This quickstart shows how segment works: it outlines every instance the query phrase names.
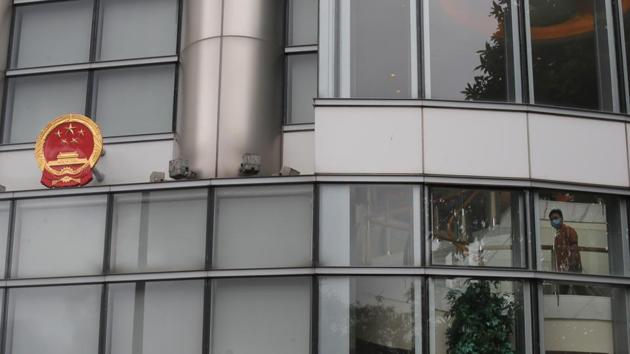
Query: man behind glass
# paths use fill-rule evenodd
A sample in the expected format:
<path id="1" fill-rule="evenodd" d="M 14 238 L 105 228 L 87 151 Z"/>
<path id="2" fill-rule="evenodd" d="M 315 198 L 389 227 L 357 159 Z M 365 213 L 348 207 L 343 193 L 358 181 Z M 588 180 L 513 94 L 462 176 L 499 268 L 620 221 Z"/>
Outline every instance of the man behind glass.
<path id="1" fill-rule="evenodd" d="M 554 271 L 561 272 L 582 272 L 582 266 L 578 243 L 578 236 L 576 231 L 571 227 L 563 223 L 563 215 L 561 209 L 554 209 L 550 211 L 549 216 L 551 226 L 556 230 L 552 254 L 552 263 L 554 267 Z"/>

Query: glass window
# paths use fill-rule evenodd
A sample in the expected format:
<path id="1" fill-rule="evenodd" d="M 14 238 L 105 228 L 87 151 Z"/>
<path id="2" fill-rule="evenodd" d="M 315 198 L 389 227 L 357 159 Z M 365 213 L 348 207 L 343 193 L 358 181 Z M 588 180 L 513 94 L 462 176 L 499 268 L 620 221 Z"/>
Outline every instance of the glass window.
<path id="1" fill-rule="evenodd" d="M 5 278 L 5 269 L 7 250 L 7 244 L 8 234 L 10 226 L 10 207 L 11 205 L 9 201 L 0 201 L 0 278 Z"/>
<path id="2" fill-rule="evenodd" d="M 442 265 L 505 267 L 522 267 L 526 265 L 523 228 L 524 208 L 521 192 L 504 190 L 462 189 L 458 188 L 431 188 L 431 195 L 432 263 Z"/>
<path id="3" fill-rule="evenodd" d="M 401 353 L 409 354 L 422 352 L 420 344 L 421 333 L 420 324 L 420 282 L 411 278 L 395 277 L 322 277 L 320 281 L 319 294 L 320 298 L 319 313 L 319 353 Z"/>
<path id="4" fill-rule="evenodd" d="M 523 307 L 528 305 L 523 302 L 522 287 L 521 282 L 479 280 L 460 278 L 453 279 L 432 279 L 429 290 L 430 354 L 463 353 L 525 353 L 525 341 L 531 339 L 523 334 L 526 321 L 522 317 L 530 310 Z"/>
<path id="5" fill-rule="evenodd" d="M 5 352 L 15 354 L 46 353 L 51 354 L 86 353 L 98 352 L 101 285 L 80 285 L 78 286 L 41 287 L 13 288 L 8 291 L 7 330 Z"/>
<path id="6" fill-rule="evenodd" d="M 204 286 L 204 280 L 190 280 L 187 281 L 149 282 L 113 284 L 109 286 L 107 342 L 106 354 L 141 354 L 202 353 Z"/>
<path id="7" fill-rule="evenodd" d="M 213 323 L 211 331 L 212 353 L 300 354 L 307 354 L 311 352 L 310 338 L 311 284 L 310 278 L 254 278 L 252 279 L 225 279 L 213 280 L 213 309 L 212 307 Z"/>
<path id="8" fill-rule="evenodd" d="M 594 274 L 623 274 L 624 270 L 622 251 L 623 247 L 619 206 L 619 202 L 617 198 L 591 194 L 557 191 L 539 192 L 540 242 L 542 247 L 541 254 L 541 269 L 548 271 Z"/>
<path id="9" fill-rule="evenodd" d="M 7 104 L 5 116 L 5 143 L 19 143 L 34 142 L 41 129 L 43 129 L 48 121 L 59 115 L 67 113 L 85 113 L 87 82 L 88 76 L 87 71 L 46 75 L 15 77 L 8 80 Z"/>
<path id="10" fill-rule="evenodd" d="M 11 273 L 13 277 L 39 277 L 101 274 L 102 270 L 106 212 L 106 196 L 102 195 L 89 196 L 18 200 L 16 204 L 13 247 Z"/>
<path id="11" fill-rule="evenodd" d="M 109 0 L 100 2 L 100 42 L 98 60 L 110 60 L 176 55 L 178 12 L 178 0 Z"/>
<path id="12" fill-rule="evenodd" d="M 417 96 L 417 70 L 415 62 L 417 62 L 416 23 L 416 0 L 349 0 L 340 3 L 338 10 L 339 22 L 338 31 L 339 73 L 340 97 L 379 98 L 412 98 Z"/>
<path id="13" fill-rule="evenodd" d="M 414 242 L 414 234 L 419 240 L 420 196 L 418 187 L 399 185 L 323 185 L 320 191 L 320 264 L 327 266 L 411 266 L 419 262 L 419 245 Z"/>
<path id="14" fill-rule="evenodd" d="M 287 124 L 314 123 L 314 113 L 313 100 L 317 95 L 317 53 L 312 54 L 294 55 L 288 56 L 287 91 L 288 96 L 287 105 Z"/>
<path id="15" fill-rule="evenodd" d="M 200 190 L 181 190 L 119 194 L 114 196 L 114 211 L 113 215 L 111 268 L 115 272 L 174 271 L 204 269 L 206 252 L 207 189 Z"/>
<path id="16" fill-rule="evenodd" d="M 545 353 L 628 353 L 628 322 L 627 313 L 629 304 L 625 289 L 602 286 L 551 282 L 543 284 L 543 326 L 541 330 Z"/>
<path id="17" fill-rule="evenodd" d="M 609 0 L 529 0 L 529 10 L 533 88 L 534 102 L 543 104 L 613 111 L 613 96 L 618 93 L 612 91 L 613 72 L 614 66 L 610 54 L 612 47 L 608 40 L 613 37 L 611 33 L 613 26 L 606 14 L 610 4 Z"/>
<path id="18" fill-rule="evenodd" d="M 76 1 L 63 1 L 15 7 L 15 21 L 13 34 L 12 63 L 12 68 L 18 68 L 89 62 L 92 21 L 93 1 L 89 0 L 78 0 Z"/>
<path id="19" fill-rule="evenodd" d="M 318 0 L 289 0 L 288 42 L 288 46 L 309 45 L 317 44 L 318 40 L 318 35 L 317 31 L 318 27 L 317 21 L 318 17 Z"/>
<path id="20" fill-rule="evenodd" d="M 496 101 L 513 101 L 515 84 L 514 80 L 512 32 L 511 10 L 510 1 L 483 0 L 479 1 L 459 0 L 428 0 L 429 12 L 430 58 L 430 98 L 442 99 Z"/>
<path id="21" fill-rule="evenodd" d="M 98 122 L 104 136 L 143 134 L 168 132 L 172 130 L 174 94 L 175 65 L 161 65 L 96 71 L 94 77 L 93 110 L 94 119 Z"/>
<path id="22" fill-rule="evenodd" d="M 313 202 L 312 185 L 302 186 L 220 188 L 216 190 L 214 229 L 214 245 L 213 264 L 215 268 L 254 268 L 277 267 L 304 267 L 311 266 Z"/>

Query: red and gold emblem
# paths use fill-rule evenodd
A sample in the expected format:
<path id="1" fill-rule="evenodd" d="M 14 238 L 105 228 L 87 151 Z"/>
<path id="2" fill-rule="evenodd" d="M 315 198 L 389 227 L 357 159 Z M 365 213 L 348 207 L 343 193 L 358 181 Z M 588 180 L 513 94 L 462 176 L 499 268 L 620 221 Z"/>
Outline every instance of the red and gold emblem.
<path id="1" fill-rule="evenodd" d="M 102 136 L 99 128 L 94 121 L 85 116 L 78 114 L 65 114 L 51 121 L 41 132 L 38 137 L 35 148 L 35 156 L 42 173 L 41 183 L 50 188 L 58 188 L 80 186 L 85 185 L 91 181 L 93 177 L 92 169 L 100 158 L 102 150 Z"/>

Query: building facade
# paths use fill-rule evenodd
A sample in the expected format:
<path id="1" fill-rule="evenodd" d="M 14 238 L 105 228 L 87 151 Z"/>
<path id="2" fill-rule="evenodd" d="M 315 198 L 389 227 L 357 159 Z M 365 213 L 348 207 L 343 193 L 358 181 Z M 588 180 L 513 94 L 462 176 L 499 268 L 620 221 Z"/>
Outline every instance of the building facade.
<path id="1" fill-rule="evenodd" d="M 36 353 L 161 354 L 174 353 L 235 354 L 428 353 L 467 352 L 504 353 L 628 353 L 630 349 L 630 251 L 628 206 L 630 201 L 630 0 L 0 0 L 0 186 L 0 353 Z M 48 121 L 66 112 L 89 115 L 102 129 L 105 153 L 96 167 L 103 178 L 81 188 L 45 189 L 33 154 L 35 138 Z M 186 159 L 197 178 L 150 182 L 152 172 L 166 172 L 173 159 Z M 261 156 L 261 172 L 248 178 L 238 174 L 244 153 Z M 282 166 L 299 171 L 299 175 L 279 176 Z"/>

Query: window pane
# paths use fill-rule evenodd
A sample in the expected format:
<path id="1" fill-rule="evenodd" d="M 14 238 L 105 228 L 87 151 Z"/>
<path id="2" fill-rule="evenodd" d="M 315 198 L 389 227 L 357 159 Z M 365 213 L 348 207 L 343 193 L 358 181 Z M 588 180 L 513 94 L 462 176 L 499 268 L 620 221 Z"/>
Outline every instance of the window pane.
<path id="1" fill-rule="evenodd" d="M 205 269 L 205 249 L 207 213 L 207 190 L 181 190 L 157 192 L 148 192 L 114 195 L 114 207 L 111 263 L 113 271 L 118 272 L 167 271 Z"/>
<path id="2" fill-rule="evenodd" d="M 319 345 L 320 353 L 419 353 L 423 351 L 416 343 L 421 335 L 420 326 L 421 321 L 414 316 L 420 313 L 419 308 L 420 285 L 417 279 L 399 277 L 325 277 L 320 280 L 319 294 L 320 298 L 319 311 Z M 414 323 L 418 323 L 418 328 L 414 328 Z"/>
<path id="3" fill-rule="evenodd" d="M 34 142 L 41 129 L 52 119 L 62 114 L 71 113 L 85 114 L 85 108 L 87 84 L 87 72 L 82 72 L 10 78 L 8 82 L 8 94 L 5 121 L 7 125 L 4 143 L 15 143 Z"/>
<path id="4" fill-rule="evenodd" d="M 410 186 L 362 185 L 326 185 L 321 187 L 320 202 L 320 264 L 328 266 L 414 266 L 414 250 L 420 245 L 414 245 L 414 234 L 419 234 L 420 204 L 419 188 Z"/>
<path id="5" fill-rule="evenodd" d="M 605 110 L 612 110 L 611 65 L 609 55 L 608 30 L 612 26 L 606 16 L 606 0 L 530 0 L 531 45 L 535 102 L 543 104 Z"/>
<path id="6" fill-rule="evenodd" d="M 101 274 L 102 269 L 106 211 L 106 197 L 102 195 L 90 196 L 18 200 L 16 204 L 16 213 L 14 231 L 13 252 L 11 273 L 13 277 L 39 277 Z"/>
<path id="7" fill-rule="evenodd" d="M 546 353 L 628 353 L 628 320 L 627 316 L 628 302 L 625 289 L 600 286 L 551 282 L 543 285 L 543 305 L 544 325 L 542 329 L 544 341 L 544 349 Z"/>
<path id="8" fill-rule="evenodd" d="M 211 335 L 212 345 L 211 353 L 301 354 L 310 354 L 311 279 L 307 278 L 253 278 L 251 279 L 222 279 L 213 281 L 213 322 Z"/>
<path id="9" fill-rule="evenodd" d="M 522 286 L 521 282 L 480 280 L 457 278 L 455 279 L 433 279 L 430 283 L 429 299 L 430 307 L 429 311 L 430 323 L 430 341 L 431 353 L 435 354 L 458 353 L 525 353 L 525 340 L 532 340 L 524 337 L 524 311 L 529 311 L 523 307 L 528 305 L 523 303 Z"/>
<path id="10" fill-rule="evenodd" d="M 459 0 L 449 0 L 445 1 L 429 0 L 431 91 L 431 98 L 443 99 L 497 101 L 514 101 L 513 52 L 511 40 L 511 11 L 508 1 L 483 0 L 479 1 Z"/>
<path id="11" fill-rule="evenodd" d="M 172 132 L 174 92 L 174 65 L 162 65 L 160 66 L 152 66 L 96 71 L 94 78 L 93 110 L 95 119 L 100 126 L 104 136 L 127 135 Z"/>
<path id="12" fill-rule="evenodd" d="M 36 353 L 57 354 L 80 353 L 96 353 L 98 349 L 101 285 L 81 285 L 79 286 L 42 287 L 15 288 L 10 290 L 8 294 L 7 331 L 6 352 L 14 354 L 29 354 Z"/>
<path id="13" fill-rule="evenodd" d="M 15 7 L 15 18 L 12 53 L 12 68 L 19 68 L 88 62 L 89 58 L 92 22 L 93 0 L 81 0 L 79 1 L 64 1 Z"/>
<path id="14" fill-rule="evenodd" d="M 410 98 L 414 94 L 411 87 L 412 73 L 412 65 L 411 60 L 416 44 L 412 42 L 411 30 L 415 31 L 411 24 L 412 14 L 409 7 L 416 0 L 349 0 L 339 6 L 340 16 L 339 32 L 340 70 L 341 96 L 372 98 Z M 344 50 L 349 49 L 349 54 Z"/>
<path id="15" fill-rule="evenodd" d="M 311 265 L 312 222 L 313 206 L 312 186 L 256 187 L 246 188 L 222 188 L 216 190 L 214 230 L 214 249 L 213 262 L 215 268 L 254 268 L 277 267 L 305 267 Z"/>
<path id="16" fill-rule="evenodd" d="M 314 113 L 313 100 L 317 95 L 317 54 L 308 54 L 306 55 L 292 55 L 288 56 L 288 85 L 287 89 L 288 99 L 288 110 L 287 124 L 314 123 Z"/>
<path id="17" fill-rule="evenodd" d="M 146 354 L 198 353 L 202 351 L 204 286 L 204 280 L 113 284 L 109 286 L 107 343 L 106 354 Z"/>
<path id="18" fill-rule="evenodd" d="M 288 43 L 289 46 L 305 45 L 313 45 L 318 43 L 318 35 L 317 31 L 318 27 L 318 0 L 289 0 Z"/>
<path id="19" fill-rule="evenodd" d="M 0 201 L 0 278 L 5 278 L 5 269 L 7 250 L 7 236 L 9 231 L 10 217 L 10 201 Z"/>
<path id="20" fill-rule="evenodd" d="M 100 44 L 98 58 L 102 60 L 110 60 L 175 55 L 177 42 L 178 4 L 177 0 L 108 0 L 100 2 Z"/>
<path id="21" fill-rule="evenodd" d="M 539 207 L 540 221 L 540 232 L 542 269 L 548 271 L 584 273 L 591 274 L 623 274 L 622 236 L 620 218 L 619 199 L 590 194 L 557 191 L 540 193 Z"/>
<path id="22" fill-rule="evenodd" d="M 521 193 L 516 191 L 448 188 L 432 188 L 431 196 L 432 258 L 432 263 L 442 265 L 480 266 L 503 267 L 521 267 L 526 266 L 522 219 L 524 211 Z"/>

